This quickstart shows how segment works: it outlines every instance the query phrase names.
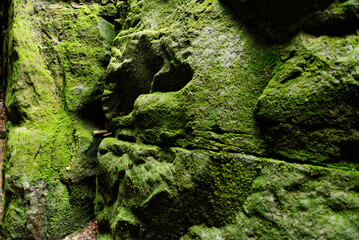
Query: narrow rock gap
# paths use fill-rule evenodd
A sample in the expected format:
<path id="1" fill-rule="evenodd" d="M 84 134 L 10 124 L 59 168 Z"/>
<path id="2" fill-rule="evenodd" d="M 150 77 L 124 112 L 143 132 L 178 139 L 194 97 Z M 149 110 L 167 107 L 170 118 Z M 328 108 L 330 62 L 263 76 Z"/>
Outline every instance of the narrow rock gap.
<path id="1" fill-rule="evenodd" d="M 5 146 L 5 136 L 6 132 L 5 121 L 5 93 L 3 89 L 1 89 L 0 92 L 0 223 L 1 223 L 3 195 L 3 177 L 2 172 L 3 158 Z M 0 77 L 2 77 L 2 70 L 0 66 Z M 0 65 L 1 63 L 1 57 L 0 59 Z"/>
<path id="2" fill-rule="evenodd" d="M 3 158 L 5 146 L 5 136 L 6 132 L 5 121 L 5 116 L 6 112 L 5 105 L 5 85 L 3 66 L 3 42 L 5 30 L 6 20 L 6 3 L 2 2 L 0 5 L 0 226 L 1 224 L 2 215 L 3 191 L 3 176 L 2 172 Z M 0 234 L 0 239 L 2 239 L 1 235 Z"/>
<path id="3" fill-rule="evenodd" d="M 0 144 L 1 145 L 0 156 L 0 225 L 1 223 L 2 214 L 3 190 L 3 186 L 2 188 L 3 182 L 2 170 L 3 156 L 4 141 L 2 138 Z M 2 32 L 2 14 L 0 16 L 0 46 L 4 45 L 3 44 L 2 37 L 3 30 Z M 3 72 L 2 69 L 2 52 L 1 50 L 0 57 L 0 77 L 2 83 Z M 2 13 L 2 5 L 0 11 Z M 2 101 L 1 105 L 5 104 Z M 0 238 L 1 240 L 1 235 Z M 1 48 L 2 50 L 2 47 Z M 2 129 L 2 126 L 1 127 Z"/>

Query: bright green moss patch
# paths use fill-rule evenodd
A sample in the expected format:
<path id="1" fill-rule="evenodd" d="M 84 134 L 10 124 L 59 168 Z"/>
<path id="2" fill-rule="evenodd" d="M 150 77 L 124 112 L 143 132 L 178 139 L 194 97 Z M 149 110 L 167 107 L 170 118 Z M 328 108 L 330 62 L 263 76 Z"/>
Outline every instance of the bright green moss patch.
<path id="1" fill-rule="evenodd" d="M 25 127 L 12 128 L 8 136 L 7 151 L 10 155 L 5 165 L 7 169 L 11 169 L 11 174 L 7 173 L 7 177 L 11 177 L 20 180 L 24 172 L 33 181 L 44 180 L 51 181 L 51 179 L 59 179 L 65 175 L 65 170 L 73 158 L 75 159 L 79 150 L 79 141 L 87 140 L 92 142 L 92 137 L 90 133 L 91 128 L 87 128 L 86 134 L 80 134 L 86 129 L 80 129 L 83 127 L 79 121 L 76 129 L 75 121 L 71 121 L 67 115 L 59 119 L 54 118 L 50 121 L 40 124 L 39 122 L 32 124 L 29 128 Z"/>
<path id="2" fill-rule="evenodd" d="M 9 28 L 6 35 L 4 61 L 7 76 L 6 105 L 8 113 L 6 153 L 4 159 L 4 167 L 5 181 L 4 190 L 6 202 L 3 213 L 3 222 L 10 222 L 2 225 L 2 229 L 7 238 L 58 239 L 82 227 L 94 217 L 93 206 L 97 160 L 96 154 L 99 141 L 91 136 L 91 131 L 103 127 L 102 112 L 99 103 L 102 86 L 100 78 L 109 60 L 109 51 L 114 35 L 114 26 L 99 16 L 106 12 L 107 4 L 76 4 L 22 1 L 13 1 L 9 10 Z M 24 215 L 14 212 L 11 207 L 16 202 L 19 209 L 24 209 Z M 86 109 L 91 109 L 90 115 Z"/>
<path id="3" fill-rule="evenodd" d="M 17 198 L 19 199 L 14 200 L 8 205 L 7 206 L 8 210 L 5 216 L 7 220 L 3 225 L 2 223 L 3 228 L 6 228 L 10 234 L 11 239 L 12 238 L 21 238 L 26 235 L 26 230 L 25 226 L 26 222 L 26 215 L 25 211 L 23 207 L 23 203 L 21 198 Z"/>
<path id="4" fill-rule="evenodd" d="M 58 60 L 62 66 L 62 69 L 53 69 L 53 71 L 62 71 L 64 86 L 63 90 L 66 106 L 71 111 L 78 111 L 90 102 L 94 100 L 94 93 L 101 91 L 101 85 L 100 78 L 110 58 L 109 52 L 114 36 L 114 32 L 113 25 L 98 16 L 100 11 L 98 5 L 82 5 L 75 9 L 70 6 L 53 5 L 49 14 L 54 19 L 46 19 L 50 22 L 44 26 L 44 31 L 52 35 L 52 39 L 48 43 L 50 57 L 58 57 Z M 56 56 L 51 56 L 51 50 L 56 50 Z M 62 74 L 56 72 L 53 74 Z"/>

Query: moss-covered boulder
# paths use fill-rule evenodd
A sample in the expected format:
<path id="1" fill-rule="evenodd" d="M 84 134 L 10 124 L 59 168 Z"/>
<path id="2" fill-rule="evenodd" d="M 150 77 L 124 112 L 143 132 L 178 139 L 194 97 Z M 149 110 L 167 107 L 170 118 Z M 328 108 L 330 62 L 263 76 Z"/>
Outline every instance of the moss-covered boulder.
<path id="1" fill-rule="evenodd" d="M 103 140 L 98 151 L 99 169 L 97 178 L 96 213 L 99 225 L 99 239 L 297 239 L 301 238 L 354 239 L 359 236 L 356 222 L 358 218 L 358 156 L 355 148 L 358 144 L 358 118 L 357 37 L 355 24 L 342 29 L 348 22 L 357 22 L 357 4 L 352 1 L 245 1 L 151 1 L 120 1 L 116 18 L 118 32 L 112 50 L 112 58 L 104 76 L 105 82 L 103 101 L 104 111 L 117 138 Z"/>
<path id="2" fill-rule="evenodd" d="M 266 239 L 313 239 L 317 238 L 330 239 L 355 239 L 359 236 L 357 226 L 359 210 L 358 181 L 358 172 L 334 170 L 307 165 L 291 164 L 278 161 L 251 159 L 262 166 L 261 172 L 253 183 L 251 192 L 243 204 L 241 209 L 236 216 L 234 222 L 223 227 L 210 227 L 204 224 L 191 227 L 190 232 L 179 239 L 249 239 L 253 238 Z"/>
<path id="3" fill-rule="evenodd" d="M 316 37 L 305 35 L 299 35 L 283 53 L 281 61 L 274 70 L 273 77 L 257 103 L 257 116 L 273 154 L 296 161 L 304 161 L 318 163 L 327 163 L 340 162 L 344 165 L 353 164 L 358 164 L 358 154 L 357 147 L 359 143 L 359 134 L 358 130 L 359 116 L 358 93 L 359 89 L 358 62 L 359 49 L 357 35 L 351 35 L 344 37 L 330 37 L 326 36 Z"/>
<path id="4" fill-rule="evenodd" d="M 97 166 L 97 148 L 100 141 L 91 137 L 91 131 L 104 126 L 103 113 L 99 103 L 102 87 L 100 76 L 105 70 L 114 33 L 114 26 L 101 17 L 105 9 L 111 9 L 111 3 L 107 5 L 40 1 L 16 1 L 9 1 L 8 18 L 8 27 L 5 32 L 3 52 L 6 90 L 6 105 L 8 113 L 6 151 L 4 158 L 4 207 L 1 226 L 6 239 L 59 239 L 83 226 L 94 217 L 93 202 L 95 191 L 95 177 Z"/>
<path id="5" fill-rule="evenodd" d="M 156 146 L 131 143 L 113 139 L 107 139 L 101 142 L 99 153 L 99 171 L 97 181 L 96 212 L 102 239 L 109 233 L 116 239 L 177 239 L 188 231 L 188 227 L 199 224 L 206 224 L 210 226 L 220 226 L 233 221 L 235 215 L 248 195 L 252 184 L 254 180 L 260 172 L 261 166 L 242 155 L 225 153 L 225 152 L 218 153 L 205 150 L 188 150 L 180 148 L 162 149 Z"/>
<path id="6" fill-rule="evenodd" d="M 255 103 L 270 80 L 270 75 L 277 56 L 277 51 L 271 46 L 256 42 L 245 29 L 238 29 L 238 25 L 217 1 L 208 1 L 178 4 L 172 1 L 165 2 L 149 1 L 141 4 L 135 1 L 129 4 L 126 20 L 122 29 L 115 39 L 111 61 L 106 71 L 105 88 L 103 99 L 104 110 L 114 129 L 120 131 L 117 135 L 124 138 L 136 137 L 139 141 L 152 144 L 177 146 L 189 148 L 198 148 L 214 150 L 245 151 L 255 154 L 263 154 L 265 150 L 254 116 Z M 133 24 L 134 18 L 140 20 L 134 28 Z"/>
<path id="7" fill-rule="evenodd" d="M 99 170 L 97 182 L 96 210 L 100 231 L 98 239 L 226 239 L 247 239 L 255 237 L 273 239 L 323 238 L 328 239 L 354 239 L 358 236 L 357 225 L 359 210 L 359 175 L 357 171 L 345 171 L 308 165 L 288 163 L 272 159 L 255 157 L 243 154 L 174 148 L 162 149 L 158 147 L 121 141 L 116 139 L 106 139 L 101 143 L 99 151 Z"/>

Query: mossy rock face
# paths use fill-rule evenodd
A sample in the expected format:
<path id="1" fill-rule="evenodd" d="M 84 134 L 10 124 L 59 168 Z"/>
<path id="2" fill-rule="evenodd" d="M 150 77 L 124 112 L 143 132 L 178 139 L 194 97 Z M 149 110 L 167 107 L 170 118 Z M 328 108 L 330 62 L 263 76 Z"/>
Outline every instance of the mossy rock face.
<path id="1" fill-rule="evenodd" d="M 315 238 L 332 239 L 356 239 L 358 235 L 357 225 L 358 217 L 358 205 L 359 201 L 358 194 L 358 172 L 351 172 L 335 171 L 328 169 L 267 160 L 262 163 L 263 168 L 259 177 L 254 181 L 252 191 L 244 203 L 242 209 L 236 217 L 236 221 L 221 228 L 211 227 L 200 225 L 193 226 L 188 233 L 180 239 L 249 239 L 253 238 L 264 239 L 293 239 L 306 238 L 311 239 Z"/>
<path id="2" fill-rule="evenodd" d="M 170 1 L 166 2 L 150 1 L 143 3 L 135 1 L 129 3 L 122 29 L 115 39 L 111 61 L 105 75 L 105 88 L 103 100 L 104 110 L 119 138 L 134 141 L 139 141 L 151 144 L 213 150 L 238 151 L 246 151 L 255 154 L 264 154 L 266 150 L 254 117 L 254 110 L 256 101 L 269 81 L 274 63 L 278 56 L 276 49 L 270 46 L 256 42 L 243 28 L 239 29 L 232 17 L 217 1 L 178 2 Z"/>
<path id="3" fill-rule="evenodd" d="M 190 65 L 182 60 L 175 57 L 173 52 L 166 43 L 163 37 L 164 33 L 156 31 L 146 31 L 122 36 L 118 36 L 115 41 L 115 46 L 119 49 L 124 49 L 120 56 L 111 62 L 106 72 L 105 79 L 105 93 L 103 97 L 103 103 L 107 119 L 112 119 L 117 116 L 126 115 L 131 112 L 135 101 L 139 95 L 152 92 L 166 92 L 179 90 L 187 84 L 192 79 L 193 73 Z"/>
<path id="4" fill-rule="evenodd" d="M 358 63 L 358 38 L 354 35 L 340 38 L 323 36 L 315 37 L 304 35 L 298 35 L 284 53 L 281 63 L 274 70 L 273 77 L 257 103 L 257 112 L 258 120 L 273 151 L 277 155 L 295 160 L 309 161 L 314 163 L 337 162 L 351 162 L 356 163 L 359 156 L 356 147 L 359 143 L 358 125 L 359 121 L 358 95 L 359 87 L 357 67 Z"/>
<path id="5" fill-rule="evenodd" d="M 4 157 L 4 207 L 1 227 L 6 239 L 60 239 L 86 225 L 94 216 L 95 177 L 97 166 L 97 150 L 100 140 L 91 137 L 91 131 L 104 127 L 103 113 L 100 103 L 103 86 L 100 77 L 105 70 L 114 33 L 114 26 L 99 16 L 112 7 L 111 2 L 95 4 L 36 1 L 16 1 L 11 1 L 9 9 L 9 23 L 4 40 L 4 71 L 6 75 L 6 105 L 8 112 L 6 150 Z M 89 107 L 92 112 L 87 112 Z"/>
<path id="6" fill-rule="evenodd" d="M 358 183 L 357 142 L 358 111 L 357 44 L 356 25 L 339 31 L 330 31 L 330 25 L 337 29 L 349 22 L 356 22 L 356 3 L 351 1 L 269 1 L 264 3 L 257 1 L 118 1 L 115 23 L 118 31 L 111 54 L 112 58 L 104 76 L 105 81 L 103 101 L 104 110 L 116 137 L 103 140 L 99 149 L 99 171 L 97 176 L 96 213 L 99 225 L 99 239 L 244 239 L 355 238 L 359 236 L 356 223 L 358 216 Z M 339 36 L 320 36 L 324 33 Z M 326 194 L 323 190 L 326 186 L 330 188 Z"/>
<path id="7" fill-rule="evenodd" d="M 205 150 L 187 150 L 179 148 L 162 149 L 156 146 L 131 143 L 107 138 L 101 143 L 99 151 L 99 172 L 97 180 L 96 211 L 101 236 L 105 239 L 110 235 L 115 239 L 151 239 L 155 238 L 168 239 L 243 239 L 254 238 L 285 239 L 289 236 L 294 239 L 305 237 L 312 238 L 321 237 L 331 239 L 355 239 L 358 235 L 357 226 L 359 197 L 358 172 L 336 170 L 308 165 L 293 164 L 266 158 L 259 158 L 242 154 L 218 153 Z"/>
<path id="8" fill-rule="evenodd" d="M 236 213 L 248 195 L 253 181 L 260 171 L 260 166 L 247 158 L 238 154 L 218 153 L 202 150 L 189 151 L 181 148 L 172 148 L 165 150 L 155 146 L 129 143 L 113 139 L 106 139 L 101 143 L 99 151 L 99 171 L 97 180 L 96 213 L 101 234 L 110 233 L 117 239 L 152 239 L 157 237 L 164 239 L 177 239 L 186 232 L 188 227 L 202 223 L 212 226 L 220 226 L 232 221 Z"/>
<path id="9" fill-rule="evenodd" d="M 71 1 L 9 0 L 9 24 L 5 34 L 3 52 L 4 72 L 6 76 L 6 105 L 8 112 L 6 150 L 4 158 L 4 199 L 1 230 L 7 239 L 60 239 L 83 226 L 96 215 L 99 227 L 98 239 L 320 239 L 358 239 L 359 198 L 358 173 L 358 78 L 358 5 L 356 0 L 343 1 L 329 0 L 269 1 L 191 0 Z M 105 128 L 105 121 L 115 137 L 102 140 L 91 136 L 91 131 Z"/>

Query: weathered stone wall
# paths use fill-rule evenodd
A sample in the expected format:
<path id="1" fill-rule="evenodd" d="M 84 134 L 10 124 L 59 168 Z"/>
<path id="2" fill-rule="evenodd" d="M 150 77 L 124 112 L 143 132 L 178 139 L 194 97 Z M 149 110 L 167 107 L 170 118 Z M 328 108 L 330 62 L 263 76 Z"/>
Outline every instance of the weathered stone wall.
<path id="1" fill-rule="evenodd" d="M 58 239 L 80 227 L 96 215 L 99 227 L 99 239 L 359 239 L 359 168 L 357 147 L 359 143 L 359 99 L 358 38 L 359 6 L 357 1 L 316 0 L 284 1 L 179 0 L 76 1 L 9 0 L 9 21 L 3 49 L 7 93 L 8 129 L 4 168 L 5 180 L 5 196 L 2 231 L 8 239 Z M 91 137 L 91 131 L 106 126 L 113 132 L 113 137 L 102 140 Z"/>
<path id="2" fill-rule="evenodd" d="M 97 178 L 96 212 L 100 231 L 99 239 L 317 239 L 354 239 L 359 237 L 357 222 L 359 216 L 358 147 L 358 39 L 357 35 L 358 5 L 356 1 L 222 1 L 120 1 L 119 10 L 122 17 L 117 19 L 119 32 L 114 42 L 111 61 L 106 71 L 103 104 L 106 116 L 111 122 L 117 138 L 102 140 L 99 151 L 99 172 Z"/>
<path id="3" fill-rule="evenodd" d="M 6 76 L 6 106 L 8 111 L 6 152 L 4 158 L 4 208 L 1 227 L 6 239 L 59 239 L 85 225 L 95 216 L 93 202 L 95 191 L 95 179 L 97 164 L 96 154 L 100 139 L 93 139 L 91 131 L 100 127 L 104 124 L 99 96 L 102 91 L 100 78 L 107 64 L 112 41 L 114 37 L 114 26 L 101 17 L 114 9 L 113 4 L 83 3 L 70 3 L 58 1 L 22 0 L 8 1 L 8 25 L 5 31 L 4 56 L 4 68 Z M 66 172 L 67 166 L 71 169 Z"/>

